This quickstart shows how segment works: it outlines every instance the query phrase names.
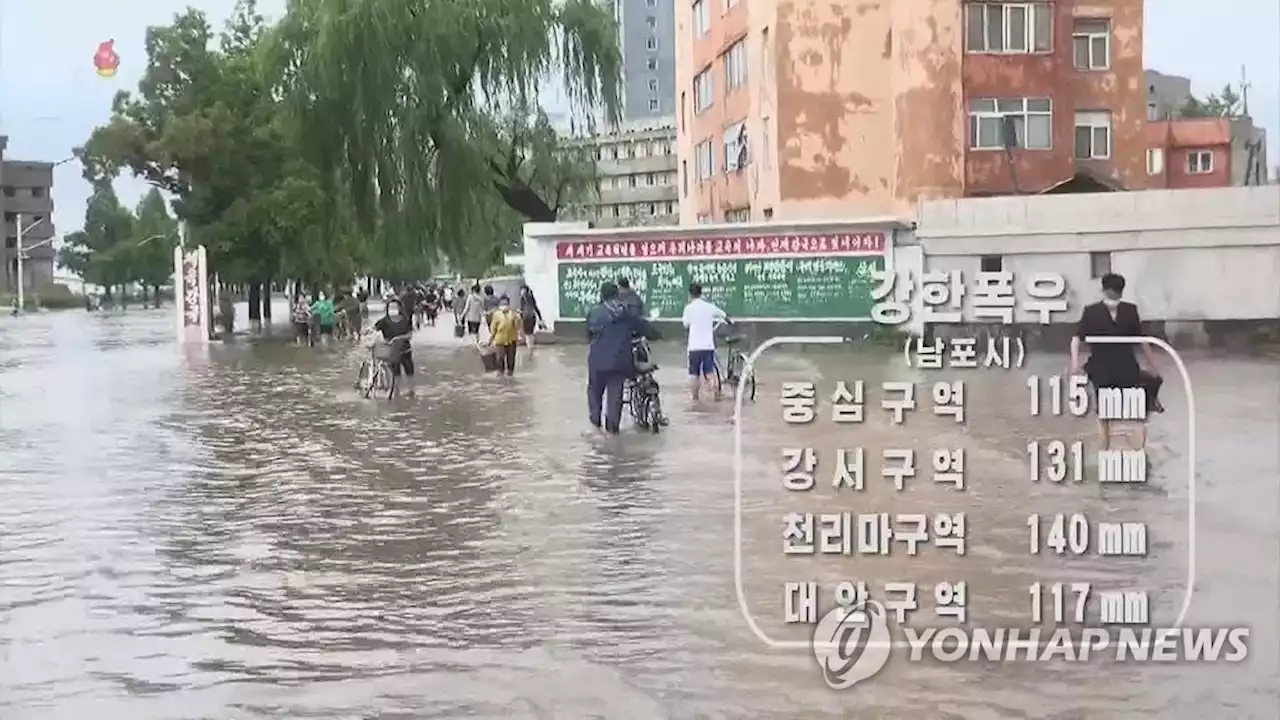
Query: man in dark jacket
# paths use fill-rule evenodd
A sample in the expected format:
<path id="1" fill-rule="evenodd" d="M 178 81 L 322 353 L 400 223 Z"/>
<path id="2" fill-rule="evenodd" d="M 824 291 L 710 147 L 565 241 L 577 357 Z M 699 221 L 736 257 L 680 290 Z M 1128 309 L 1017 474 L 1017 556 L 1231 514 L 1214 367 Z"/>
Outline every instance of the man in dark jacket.
<path id="1" fill-rule="evenodd" d="M 620 276 L 617 280 L 618 292 L 618 299 L 629 311 L 638 316 L 642 317 L 645 315 L 643 299 L 638 294 L 631 286 L 629 278 Z"/>
<path id="2" fill-rule="evenodd" d="M 590 422 L 597 428 L 601 428 L 603 411 L 603 429 L 610 433 L 619 433 L 625 380 L 634 370 L 632 338 L 640 335 L 654 340 L 659 335 L 646 319 L 628 310 L 619 297 L 618 287 L 613 282 L 604 282 L 601 288 L 601 301 L 589 311 L 586 324 L 590 343 L 588 358 L 588 385 L 587 390 Z M 603 408 L 607 394 L 607 409 Z"/>

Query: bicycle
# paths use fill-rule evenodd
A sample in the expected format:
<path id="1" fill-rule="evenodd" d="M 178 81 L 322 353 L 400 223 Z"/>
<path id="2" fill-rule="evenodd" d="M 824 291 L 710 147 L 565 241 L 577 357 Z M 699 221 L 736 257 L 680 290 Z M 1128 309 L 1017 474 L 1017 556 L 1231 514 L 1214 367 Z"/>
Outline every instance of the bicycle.
<path id="1" fill-rule="evenodd" d="M 726 317 L 716 328 L 715 338 L 725 345 L 729 355 L 726 363 L 721 362 L 721 351 L 717 347 L 715 354 L 716 390 L 718 396 L 726 384 L 733 386 L 736 393 L 740 385 L 746 399 L 754 401 L 756 397 L 757 386 L 754 368 L 744 376 L 748 354 L 743 352 L 731 352 L 733 347 L 745 339 L 743 335 L 723 335 L 718 332 L 721 328 L 732 328 L 734 324 L 732 320 Z"/>
<path id="2" fill-rule="evenodd" d="M 390 341 L 375 341 L 371 347 L 371 358 L 362 362 L 357 375 L 355 386 L 365 399 L 376 396 L 381 399 L 391 400 L 397 392 L 397 376 L 394 369 L 395 365 L 407 350 L 407 336 L 400 336 Z"/>
<path id="3" fill-rule="evenodd" d="M 629 406 L 631 415 L 637 427 L 643 430 L 648 430 L 655 434 L 659 433 L 662 427 L 670 423 L 661 409 L 660 386 L 654 375 L 659 366 L 652 362 L 647 341 L 643 337 L 632 340 L 635 374 L 625 381 L 623 391 L 623 404 Z"/>

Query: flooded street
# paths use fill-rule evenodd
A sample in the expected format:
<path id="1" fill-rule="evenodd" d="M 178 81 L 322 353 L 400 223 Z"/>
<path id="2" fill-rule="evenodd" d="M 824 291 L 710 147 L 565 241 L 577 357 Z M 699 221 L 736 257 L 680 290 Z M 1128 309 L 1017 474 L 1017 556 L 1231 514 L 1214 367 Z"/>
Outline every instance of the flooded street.
<path id="1" fill-rule="evenodd" d="M 238 339 L 203 351 L 178 348 L 170 309 L 111 315 L 68 312 L 0 319 L 0 718 L 7 720 L 302 718 L 806 719 L 811 718 L 1275 718 L 1280 702 L 1280 365 L 1276 356 L 1188 356 L 1198 414 L 1197 573 L 1187 626 L 1250 626 L 1250 657 L 1242 664 L 911 663 L 899 655 L 873 680 L 841 693 L 827 688 L 810 653 L 768 649 L 749 629 L 737 604 L 734 582 L 733 404 L 695 409 L 684 395 L 682 348 L 673 344 L 658 353 L 671 426 L 657 437 L 625 428 L 619 438 L 585 436 L 584 346 L 543 347 L 510 381 L 480 375 L 478 358 L 442 325 L 415 338 L 419 397 L 388 402 L 361 401 L 350 387 L 360 352 Z M 1034 438 L 1094 441 L 1092 421 L 1029 417 L 1025 376 L 1062 372 L 1064 356 L 1031 356 L 1024 370 L 963 370 L 969 413 L 964 426 L 920 412 L 898 427 L 872 406 L 881 380 L 921 376 L 885 350 L 847 349 L 769 354 L 759 367 L 760 395 L 743 414 L 746 597 L 759 626 L 776 638 L 804 638 L 783 624 L 782 582 L 804 580 L 917 581 L 923 589 L 913 626 L 955 624 L 932 616 L 934 583 L 968 581 L 970 624 L 1025 626 L 1031 582 L 1092 582 L 1097 588 L 1150 590 L 1153 625 L 1168 626 L 1177 618 L 1187 574 L 1186 401 L 1172 361 L 1164 364 L 1166 413 L 1151 423 L 1151 488 L 1031 484 L 1024 445 Z M 780 552 L 783 514 L 828 509 L 969 513 L 969 549 L 963 557 L 930 547 L 918 557 L 799 559 Z M 835 447 L 856 444 L 875 457 L 883 447 L 918 448 L 917 476 L 901 494 L 868 461 L 865 493 L 798 495 L 782 489 L 780 448 L 810 446 L 830 469 Z M 1150 523 L 1148 559 L 1032 557 L 1027 550 L 1027 515 L 1035 511 Z M 782 381 L 814 380 L 828 397 L 837 380 L 867 380 L 867 421 L 859 426 L 784 425 L 778 398 Z M 967 488 L 963 493 L 929 482 L 929 450 L 942 446 L 968 449 Z"/>

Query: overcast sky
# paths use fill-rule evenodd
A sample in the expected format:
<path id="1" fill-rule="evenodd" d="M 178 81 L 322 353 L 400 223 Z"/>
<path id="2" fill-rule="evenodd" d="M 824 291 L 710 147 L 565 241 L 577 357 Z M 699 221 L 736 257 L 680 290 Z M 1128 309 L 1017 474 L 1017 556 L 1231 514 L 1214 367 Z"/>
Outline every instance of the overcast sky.
<path id="1" fill-rule="evenodd" d="M 134 88 L 145 65 L 144 37 L 146 26 L 167 23 L 174 13 L 189 5 L 202 9 L 217 23 L 228 17 L 235 0 L 191 0 L 187 3 L 157 0 L 0 0 L 0 132 L 9 136 L 8 158 L 57 161 L 70 156 L 71 148 L 83 142 L 95 126 L 106 121 L 115 91 Z M 1197 95 L 1216 91 L 1227 83 L 1239 83 L 1242 66 L 1247 67 L 1251 87 L 1250 108 L 1254 117 L 1270 131 L 1268 155 L 1272 166 L 1280 161 L 1280 8 L 1278 0 L 1224 0 L 1220 3 L 1202 3 L 1189 0 L 1147 0 L 1146 67 L 1192 78 Z M 80 228 L 89 187 L 81 178 L 78 163 L 69 163 L 55 169 L 55 222 L 60 235 Z M 100 41 L 113 38 L 122 63 L 116 78 L 104 79 L 95 74 L 91 59 Z M 130 177 L 116 182 L 122 200 L 132 205 L 142 196 L 146 186 Z M 260 0 L 260 10 L 269 17 L 281 13 L 286 0 Z"/>

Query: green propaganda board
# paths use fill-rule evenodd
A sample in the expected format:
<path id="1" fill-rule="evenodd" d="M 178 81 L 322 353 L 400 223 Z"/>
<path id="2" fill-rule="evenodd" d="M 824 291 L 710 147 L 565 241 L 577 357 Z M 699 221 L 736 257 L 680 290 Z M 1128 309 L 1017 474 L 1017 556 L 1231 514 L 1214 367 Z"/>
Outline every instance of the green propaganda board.
<path id="1" fill-rule="evenodd" d="M 581 320 L 598 300 L 601 282 L 625 275 L 650 309 L 658 308 L 663 318 L 679 318 L 688 300 L 688 287 L 693 281 L 702 284 L 705 297 L 737 319 L 796 320 L 858 320 L 871 318 L 872 292 L 877 284 L 871 274 L 886 267 L 883 254 L 864 255 L 813 257 L 720 258 L 687 260 L 609 260 L 598 262 L 560 262 L 558 270 L 560 320 Z"/>

